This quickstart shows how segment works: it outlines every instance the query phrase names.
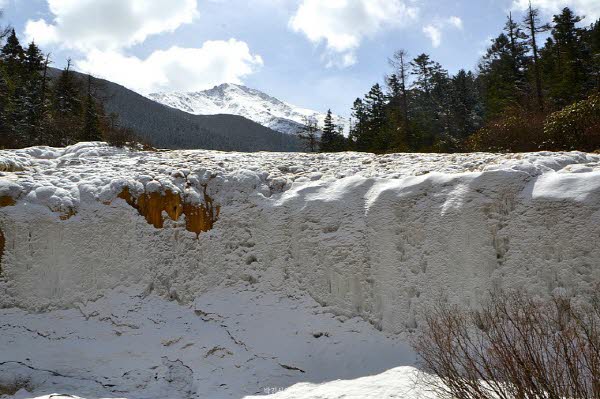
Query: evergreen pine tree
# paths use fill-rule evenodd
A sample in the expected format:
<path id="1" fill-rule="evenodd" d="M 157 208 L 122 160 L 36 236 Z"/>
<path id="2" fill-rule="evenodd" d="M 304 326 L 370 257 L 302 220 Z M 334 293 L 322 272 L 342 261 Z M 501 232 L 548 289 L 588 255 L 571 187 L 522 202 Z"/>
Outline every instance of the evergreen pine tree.
<path id="1" fill-rule="evenodd" d="M 587 29 L 584 31 L 582 40 L 584 41 L 589 53 L 589 57 L 587 61 L 586 69 L 587 73 L 586 94 L 591 94 L 594 92 L 600 92 L 600 18 Z"/>
<path id="2" fill-rule="evenodd" d="M 529 44 L 533 54 L 533 72 L 535 84 L 535 93 L 538 109 L 543 112 L 544 108 L 544 97 L 542 83 L 541 70 L 539 56 L 538 39 L 538 35 L 551 29 L 548 24 L 541 24 L 539 17 L 539 10 L 532 7 L 531 1 L 530 0 L 526 16 L 524 20 L 524 23 L 528 31 Z"/>
<path id="3" fill-rule="evenodd" d="M 41 51 L 37 45 L 33 42 L 31 42 L 28 47 L 23 56 L 23 62 L 24 72 L 27 77 L 39 74 L 44 68 L 44 57 Z"/>
<path id="4" fill-rule="evenodd" d="M 342 152 L 340 151 L 345 151 L 349 148 L 347 148 L 347 143 L 346 138 L 344 135 L 344 126 L 340 125 L 336 127 L 335 144 L 335 151 Z"/>
<path id="5" fill-rule="evenodd" d="M 385 149 L 384 147 L 388 144 L 384 138 L 379 139 L 384 129 L 386 123 L 385 116 L 385 96 L 379 84 L 375 84 L 367 94 L 364 101 L 367 120 L 366 130 L 359 141 L 357 143 L 357 150 L 362 151 L 379 152 Z"/>
<path id="6" fill-rule="evenodd" d="M 70 70 L 71 63 L 69 59 L 67 66 L 61 73 L 54 85 L 53 102 L 53 113 L 56 126 L 54 129 L 58 136 L 54 139 L 61 145 L 67 145 L 76 141 L 80 135 L 81 127 L 82 103 L 80 97 L 81 92 L 78 81 L 75 76 Z"/>
<path id="7" fill-rule="evenodd" d="M 514 21 L 512 17 L 512 13 L 509 13 L 504 30 L 509 40 L 510 59 L 513 70 L 513 76 L 511 80 L 514 80 L 514 86 L 521 94 L 528 91 L 526 73 L 529 60 L 528 54 L 529 50 L 527 43 L 527 36 L 519 24 Z"/>
<path id="8" fill-rule="evenodd" d="M 408 88 L 408 77 L 410 68 L 410 64 L 408 61 L 408 53 L 402 49 L 395 52 L 393 58 L 389 61 L 396 71 L 396 75 L 398 84 L 398 89 L 400 96 L 400 101 L 397 103 L 400 108 L 400 114 L 403 118 L 405 136 L 410 137 L 410 132 L 409 128 L 410 126 L 409 111 Z"/>
<path id="9" fill-rule="evenodd" d="M 336 151 L 336 127 L 333 122 L 332 113 L 329 108 L 324 121 L 324 126 L 322 132 L 321 140 L 321 144 L 320 148 L 321 152 L 332 152 Z"/>
<path id="10" fill-rule="evenodd" d="M 416 150 L 429 150 L 439 136 L 448 135 L 450 126 L 449 113 L 449 102 L 448 93 L 450 84 L 448 74 L 439 63 L 432 61 L 427 54 L 421 54 L 411 62 L 412 73 L 416 78 L 413 84 L 412 97 L 411 135 L 412 140 L 411 147 Z"/>
<path id="11" fill-rule="evenodd" d="M 16 118 L 14 128 L 17 134 L 22 136 L 22 144 L 27 146 L 34 145 L 49 144 L 43 140 L 44 119 L 46 115 L 47 105 L 45 98 L 46 83 L 45 78 L 44 58 L 39 48 L 32 41 L 24 55 L 22 84 L 15 92 L 15 108 Z"/>
<path id="12" fill-rule="evenodd" d="M 93 94 L 93 83 L 91 75 L 88 75 L 86 99 L 84 105 L 84 114 L 83 129 L 81 135 L 81 141 L 102 141 L 102 135 L 100 127 L 100 123 L 97 106 L 98 106 Z"/>
<path id="13" fill-rule="evenodd" d="M 396 74 L 391 74 L 386 80 L 387 85 L 388 89 L 388 100 L 390 104 L 395 106 L 399 108 L 401 100 L 402 95 L 401 90 L 401 84 Z"/>
<path id="14" fill-rule="evenodd" d="M 435 63 L 430 59 L 429 55 L 425 54 L 421 54 L 410 63 L 412 69 L 411 74 L 416 77 L 416 79 L 413 85 L 414 88 L 428 96 L 431 94 L 432 86 L 432 75 Z"/>
<path id="15" fill-rule="evenodd" d="M 543 62 L 545 66 L 546 84 L 549 88 L 549 94 L 552 98 L 555 105 L 560 108 L 586 97 L 586 86 L 587 82 L 586 67 L 586 51 L 585 44 L 582 39 L 583 31 L 575 25 L 583 19 L 576 15 L 568 8 L 564 8 L 560 14 L 553 16 L 552 39 L 547 41 L 546 48 L 542 50 Z"/>
<path id="16" fill-rule="evenodd" d="M 484 85 L 484 97 L 488 114 L 488 118 L 492 118 L 502 113 L 508 109 L 524 104 L 524 90 L 522 90 L 522 85 L 524 78 L 519 71 L 518 62 L 515 61 L 511 40 L 506 34 L 502 33 L 495 39 L 483 58 L 479 66 L 480 76 Z"/>
<path id="17" fill-rule="evenodd" d="M 363 136 L 366 135 L 367 117 L 364 104 L 362 99 L 358 98 L 353 102 L 352 113 L 352 121 L 349 136 L 349 143 L 353 150 L 360 150 L 358 147 L 360 142 L 361 144 L 364 141 Z"/>
<path id="18" fill-rule="evenodd" d="M 456 139 L 457 143 L 464 141 L 468 136 L 472 134 L 481 126 L 483 109 L 482 108 L 477 89 L 475 78 L 470 71 L 460 70 L 451 80 L 450 100 L 451 136 Z"/>
<path id="19" fill-rule="evenodd" d="M 12 29 L 7 39 L 5 44 L 0 52 L 0 60 L 2 60 L 8 74 L 10 76 L 15 80 L 22 74 L 24 61 L 24 52 L 17 37 L 14 29 Z"/>
<path id="20" fill-rule="evenodd" d="M 0 148 L 8 148 L 15 147 L 14 138 L 11 130 L 8 124 L 9 120 L 11 92 L 7 72 L 1 62 L 0 65 Z"/>

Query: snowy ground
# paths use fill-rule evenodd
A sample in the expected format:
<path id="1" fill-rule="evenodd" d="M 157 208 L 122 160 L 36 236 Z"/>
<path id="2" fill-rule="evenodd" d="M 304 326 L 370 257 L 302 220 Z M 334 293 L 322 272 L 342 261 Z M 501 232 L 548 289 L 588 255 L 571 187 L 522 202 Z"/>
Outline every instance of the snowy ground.
<path id="1" fill-rule="evenodd" d="M 412 364 L 413 356 L 410 350 L 396 338 L 383 334 L 361 319 L 335 316 L 306 296 L 277 293 L 265 293 L 262 287 L 245 285 L 218 288 L 201 296 L 187 306 L 152 295 L 145 295 L 143 290 L 132 287 L 114 290 L 96 302 L 78 304 L 76 309 L 60 310 L 39 314 L 32 314 L 16 309 L 0 310 L 0 349 L 0 386 L 23 390 L 15 398 L 37 395 L 63 393 L 82 397 L 173 398 L 240 398 L 246 395 L 264 395 L 278 392 L 297 382 L 318 383 L 340 379 L 350 379 L 383 372 L 393 367 Z M 406 368 L 387 373 L 400 379 L 386 388 L 391 394 L 412 388 L 412 373 Z M 371 386 L 370 391 L 378 384 L 375 379 L 356 381 L 362 387 Z M 331 389 L 326 386 L 318 388 L 311 386 L 308 392 Z"/>
<path id="2" fill-rule="evenodd" d="M 0 387 L 25 388 L 39 396 L 57 392 L 88 398 L 113 397 L 141 398 L 168 397 L 236 398 L 271 393 L 300 382 L 274 398 L 419 398 L 427 388 L 414 386 L 413 355 L 401 341 L 419 327 L 423 312 L 438 299 L 475 307 L 495 287 L 524 287 L 542 296 L 559 289 L 578 296 L 596 288 L 600 278 L 600 156 L 580 153 L 486 154 L 399 154 L 380 156 L 365 154 L 249 154 L 200 151 L 131 152 L 85 142 L 65 149 L 35 148 L 0 153 Z M 184 204 L 220 207 L 214 227 L 198 235 L 190 232 L 169 191 Z M 165 209 L 158 229 L 119 195 L 126 188 L 135 199 L 146 196 Z M 16 397 L 31 397 L 22 390 Z"/>

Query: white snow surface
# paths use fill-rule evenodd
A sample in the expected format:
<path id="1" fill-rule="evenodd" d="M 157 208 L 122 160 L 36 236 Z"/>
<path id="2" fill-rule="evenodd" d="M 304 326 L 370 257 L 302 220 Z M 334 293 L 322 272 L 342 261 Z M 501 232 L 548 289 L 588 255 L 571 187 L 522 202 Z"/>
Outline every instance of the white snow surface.
<path id="1" fill-rule="evenodd" d="M 228 114 L 242 116 L 274 130 L 287 134 L 297 134 L 301 132 L 307 117 L 315 119 L 322 128 L 326 114 L 319 112 L 295 106 L 268 95 L 258 90 L 239 85 L 226 83 L 205 91 L 184 93 L 185 92 L 159 93 L 154 93 L 147 96 L 152 100 L 173 108 L 196 115 L 205 115 Z M 342 126 L 346 133 L 348 130 L 348 120 L 334 114 L 333 121 L 337 126 Z"/>
<path id="2" fill-rule="evenodd" d="M 595 288 L 600 279 L 600 155 L 580 153 L 476 154 L 342 154 L 236 153 L 197 151 L 134 152 L 97 143 L 83 143 L 67 148 L 40 147 L 0 152 L 0 199 L 11 198 L 16 204 L 0 208 L 0 229 L 6 239 L 0 277 L 0 386 L 22 387 L 15 399 L 59 393 L 87 397 L 157 398 L 162 397 L 237 398 L 276 392 L 273 398 L 428 398 L 426 387 L 414 386 L 414 356 L 403 342 L 420 324 L 424 310 L 440 299 L 475 307 L 496 287 L 525 288 L 544 296 L 559 288 L 577 296 Z M 172 190 L 194 204 L 204 202 L 204 190 L 222 208 L 213 229 L 199 235 L 186 231 L 184 217 L 157 230 L 117 195 L 127 186 L 134 195 Z"/>
<path id="3" fill-rule="evenodd" d="M 344 378 L 356 378 L 368 374 L 379 373 L 401 364 L 410 364 L 413 356 L 408 348 L 397 338 L 386 336 L 360 318 L 348 319 L 329 313 L 313 300 L 301 294 L 267 292 L 259 285 L 235 284 L 210 291 L 184 306 L 149 293 L 142 287 L 122 287 L 112 290 L 97 301 L 77 304 L 77 308 L 32 315 L 20 309 L 0 310 L 1 329 L 0 342 L 0 386 L 13 386 L 23 391 L 14 398 L 48 395 L 53 393 L 75 395 L 79 397 L 175 398 L 241 398 L 247 395 L 265 395 L 280 391 L 297 382 L 319 383 Z M 403 380 L 405 384 L 416 383 L 408 373 Z"/>

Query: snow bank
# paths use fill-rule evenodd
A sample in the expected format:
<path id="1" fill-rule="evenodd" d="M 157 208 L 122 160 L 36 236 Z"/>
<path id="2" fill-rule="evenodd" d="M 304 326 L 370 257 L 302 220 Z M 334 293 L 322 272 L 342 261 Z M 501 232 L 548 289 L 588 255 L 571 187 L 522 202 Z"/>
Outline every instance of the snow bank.
<path id="1" fill-rule="evenodd" d="M 335 313 L 349 317 L 360 316 L 382 330 L 395 333 L 418 329 L 421 309 L 442 297 L 464 305 L 476 305 L 493 287 L 526 287 L 542 295 L 560 287 L 576 293 L 592 289 L 600 279 L 597 260 L 600 256 L 600 156 L 582 153 L 480 154 L 397 154 L 381 156 L 354 153 L 332 154 L 248 154 L 201 151 L 133 152 L 111 148 L 101 143 L 84 143 L 64 149 L 42 148 L 0 152 L 0 164 L 18 164 L 21 171 L 3 172 L 0 178 L 0 228 L 5 238 L 0 289 L 0 306 L 37 310 L 67 308 L 98 298 L 115 286 L 143 284 L 148 290 L 185 304 L 216 286 L 240 282 L 264 283 L 273 290 L 299 289 Z"/>
<path id="2" fill-rule="evenodd" d="M 59 392 L 80 397 L 183 397 L 237 398 L 276 392 L 274 399 L 295 398 L 388 397 L 429 398 L 426 387 L 415 387 L 413 368 L 414 356 L 401 341 L 403 334 L 418 328 L 424 309 L 441 298 L 463 305 L 476 305 L 495 287 L 524 287 L 542 296 L 559 288 L 576 295 L 596 288 L 600 278 L 600 156 L 580 153 L 484 154 L 399 154 L 380 156 L 365 154 L 247 154 L 204 151 L 133 152 L 111 148 L 101 143 L 84 143 L 66 148 L 39 147 L 0 153 L 0 388 L 20 399 Z"/>

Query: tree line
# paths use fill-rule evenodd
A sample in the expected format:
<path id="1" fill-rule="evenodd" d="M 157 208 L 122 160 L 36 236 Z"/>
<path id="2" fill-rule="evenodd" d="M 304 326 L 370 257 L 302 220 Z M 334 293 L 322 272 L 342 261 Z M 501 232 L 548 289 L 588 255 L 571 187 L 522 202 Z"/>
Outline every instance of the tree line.
<path id="1" fill-rule="evenodd" d="M 37 145 L 64 146 L 81 141 L 99 141 L 104 140 L 119 146 L 136 140 L 135 134 L 131 130 L 118 126 L 116 114 L 107 115 L 104 110 L 97 81 L 88 75 L 84 80 L 72 71 L 70 60 L 57 77 L 51 78 L 50 55 L 44 54 L 34 42 L 29 43 L 25 49 L 21 44 L 14 29 L 5 29 L 0 36 L 3 45 L 0 51 L 0 148 L 19 148 Z"/>
<path id="2" fill-rule="evenodd" d="M 600 20 L 581 28 L 582 17 L 577 15 L 569 8 L 565 8 L 548 23 L 542 23 L 539 11 L 531 5 L 520 22 L 509 13 L 503 30 L 490 44 L 475 71 L 461 70 L 452 75 L 426 53 L 411 59 L 406 51 L 398 50 L 389 61 L 394 71 L 386 77 L 384 85 L 376 83 L 364 97 L 355 100 L 352 109 L 351 129 L 347 140 L 335 135 L 333 147 L 328 144 L 331 140 L 329 132 L 337 130 L 324 127 L 322 151 L 352 150 L 378 153 L 399 152 L 445 152 L 476 151 L 511 152 L 547 150 L 577 150 L 592 151 L 600 149 Z"/>

